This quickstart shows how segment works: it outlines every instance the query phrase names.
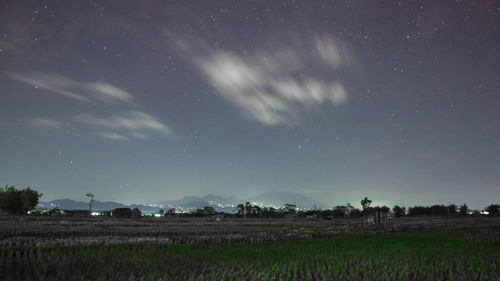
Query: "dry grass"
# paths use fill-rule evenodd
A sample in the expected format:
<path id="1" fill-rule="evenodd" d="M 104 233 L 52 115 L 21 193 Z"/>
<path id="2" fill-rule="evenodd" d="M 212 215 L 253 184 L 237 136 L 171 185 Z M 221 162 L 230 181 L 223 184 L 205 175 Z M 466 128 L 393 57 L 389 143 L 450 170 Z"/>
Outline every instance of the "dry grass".
<path id="1" fill-rule="evenodd" d="M 62 246 L 118 245 L 141 244 L 218 244 L 229 243 L 262 242 L 280 240 L 321 238 L 328 237 L 339 232 L 356 234 L 363 233 L 386 232 L 433 229 L 450 229 L 492 227 L 500 226 L 500 218 L 479 217 L 451 218 L 432 217 L 428 218 L 403 218 L 390 220 L 385 228 L 364 225 L 363 219 L 340 219 L 332 221 L 319 220 L 313 221 L 302 219 L 295 220 L 275 219 L 238 219 L 234 218 L 221 222 L 213 222 L 206 218 L 163 217 L 157 218 L 146 217 L 139 219 L 119 219 L 108 217 L 76 218 L 66 217 L 5 216 L 0 218 L 0 247 Z"/>

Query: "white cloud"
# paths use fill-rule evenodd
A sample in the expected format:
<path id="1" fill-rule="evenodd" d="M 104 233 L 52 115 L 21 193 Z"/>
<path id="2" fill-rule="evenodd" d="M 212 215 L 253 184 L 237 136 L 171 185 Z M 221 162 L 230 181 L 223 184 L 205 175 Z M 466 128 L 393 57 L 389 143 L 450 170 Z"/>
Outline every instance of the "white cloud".
<path id="1" fill-rule="evenodd" d="M 79 83 L 62 75 L 56 74 L 49 74 L 43 73 L 36 72 L 29 74 L 19 74 L 11 73 L 9 74 L 12 79 L 16 80 L 35 87 L 50 91 L 57 94 L 73 99 L 80 101 L 87 102 L 91 102 L 90 99 L 74 92 L 73 90 L 79 88 Z"/>
<path id="2" fill-rule="evenodd" d="M 331 66 L 336 69 L 340 67 L 344 58 L 343 53 L 342 55 L 341 50 L 335 41 L 328 37 L 324 37 L 316 36 L 315 40 L 315 44 L 320 58 L 325 62 Z"/>
<path id="3" fill-rule="evenodd" d="M 9 76 L 13 79 L 26 84 L 58 94 L 66 97 L 85 102 L 91 102 L 97 100 L 108 103 L 119 102 L 133 104 L 134 100 L 133 96 L 125 91 L 116 87 L 111 84 L 102 82 L 81 82 L 56 73 L 47 73 L 34 72 L 27 74 L 9 73 Z"/>
<path id="4" fill-rule="evenodd" d="M 215 88 L 220 96 L 241 109 L 243 115 L 267 125 L 291 124 L 294 119 L 298 118 L 314 106 L 326 103 L 336 106 L 346 102 L 348 98 L 348 94 L 341 82 L 334 78 L 339 69 L 349 66 L 352 57 L 346 46 L 341 42 L 325 36 L 313 36 L 301 43 L 292 43 L 288 45 L 281 43 L 273 50 L 261 50 L 241 54 L 228 50 L 213 50 L 204 42 L 193 40 L 189 41 L 175 40 L 177 51 L 187 60 L 195 65 L 204 75 L 209 83 Z"/>
<path id="5" fill-rule="evenodd" d="M 128 140 L 129 138 L 123 135 L 119 134 L 115 132 L 102 132 L 104 133 L 99 133 L 99 137 L 100 135 L 103 139 L 104 138 L 112 140 L 120 140 L 118 141 Z"/>
<path id="6" fill-rule="evenodd" d="M 132 95 L 110 84 L 101 82 L 93 82 L 84 84 L 84 87 L 94 94 L 94 97 L 103 101 L 109 102 L 118 101 L 131 104 L 134 99 Z"/>
<path id="7" fill-rule="evenodd" d="M 97 134 L 101 137 L 114 140 L 126 140 L 132 138 L 141 139 L 145 140 L 157 134 L 175 137 L 171 129 L 152 115 L 137 109 L 139 107 L 135 101 L 133 95 L 109 83 L 101 82 L 81 82 L 59 74 L 51 73 L 32 72 L 28 74 L 7 73 L 13 79 L 65 97 L 84 102 L 97 106 L 92 109 L 94 113 L 96 109 L 105 109 L 105 105 L 112 105 L 118 102 L 124 110 L 122 114 L 117 114 L 105 117 L 97 117 L 93 114 L 83 113 L 78 114 L 72 118 L 79 123 L 89 125 L 101 129 L 103 128 L 117 130 L 121 132 L 107 132 Z M 62 125 L 59 122 L 45 118 L 38 118 L 33 121 L 38 126 L 50 128 L 56 128 Z"/>
<path id="8" fill-rule="evenodd" d="M 35 118 L 34 117 L 33 122 L 36 126 L 38 126 L 46 128 L 58 128 L 62 126 L 62 123 L 58 121 L 46 118 Z"/>
<path id="9" fill-rule="evenodd" d="M 144 112 L 135 110 L 132 110 L 120 115 L 114 115 L 107 117 L 96 117 L 85 113 L 79 114 L 74 117 L 74 120 L 80 123 L 109 129 L 124 130 L 132 137 L 143 139 L 149 138 L 149 134 L 156 134 L 173 135 L 171 129 L 166 125 L 159 121 L 153 116 Z"/>

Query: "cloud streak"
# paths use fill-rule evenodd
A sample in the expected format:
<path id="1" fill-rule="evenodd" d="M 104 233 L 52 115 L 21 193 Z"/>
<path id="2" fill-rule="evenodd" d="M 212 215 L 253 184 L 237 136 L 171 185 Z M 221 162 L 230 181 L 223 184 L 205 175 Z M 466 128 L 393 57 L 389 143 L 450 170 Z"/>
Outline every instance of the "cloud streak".
<path id="1" fill-rule="evenodd" d="M 158 120 L 153 116 L 144 112 L 135 110 L 131 110 L 119 115 L 114 115 L 106 117 L 96 117 L 85 113 L 79 114 L 74 117 L 74 120 L 80 123 L 94 126 L 108 129 L 121 130 L 125 131 L 127 135 L 134 138 L 141 139 L 148 139 L 150 134 L 161 134 L 169 136 L 173 135 L 172 130 L 166 125 Z M 118 139 L 115 132 L 111 137 L 107 132 L 105 135 L 101 134 L 101 136 L 111 139 Z M 123 140 L 125 138 L 119 138 Z"/>
<path id="2" fill-rule="evenodd" d="M 127 140 L 129 140 L 130 139 L 126 136 L 119 134 L 115 132 L 101 132 L 103 133 L 99 133 L 99 136 L 106 139 L 122 141 Z"/>
<path id="3" fill-rule="evenodd" d="M 77 89 L 80 84 L 74 80 L 68 78 L 62 75 L 56 74 L 48 74 L 35 72 L 30 74 L 23 74 L 9 73 L 9 76 L 13 79 L 26 84 L 58 94 L 65 97 L 77 100 L 83 102 L 91 102 L 90 99 L 74 92 L 74 89 Z"/>
<path id="4" fill-rule="evenodd" d="M 138 109 L 139 107 L 131 94 L 109 83 L 101 82 L 84 82 L 75 80 L 60 74 L 50 73 L 33 72 L 28 74 L 8 73 L 11 78 L 15 80 L 56 94 L 77 101 L 104 109 L 104 105 L 120 105 L 120 113 L 109 116 L 105 114 L 92 115 L 84 112 L 73 116 L 73 120 L 81 124 L 92 126 L 100 130 L 105 129 L 112 131 L 100 132 L 97 135 L 105 139 L 123 141 L 133 139 L 138 139 L 145 140 L 150 138 L 155 135 L 174 136 L 174 134 L 170 128 L 152 115 Z M 43 118 L 35 118 L 34 122 L 38 127 L 49 128 L 57 128 L 61 126 L 60 122 L 51 119 Z"/>
<path id="5" fill-rule="evenodd" d="M 305 43 L 275 44 L 279 46 L 271 50 L 259 50 L 241 53 L 230 50 L 211 49 L 205 42 L 198 40 L 185 40 L 177 39 L 174 47 L 180 54 L 200 71 L 221 97 L 241 109 L 242 114 L 250 119 L 256 120 L 266 126 L 283 125 L 289 125 L 313 108 L 323 104 L 329 104 L 335 106 L 345 103 L 348 99 L 348 94 L 342 83 L 336 78 L 336 74 L 351 65 L 351 54 L 345 44 L 338 40 L 325 36 L 316 36 L 306 38 Z"/>
<path id="6" fill-rule="evenodd" d="M 45 128 L 54 128 L 56 129 L 61 127 L 62 125 L 62 123 L 58 121 L 47 118 L 43 118 L 39 117 L 33 119 L 33 123 L 37 126 Z"/>
<path id="7" fill-rule="evenodd" d="M 134 99 L 132 95 L 123 90 L 116 87 L 111 84 L 102 82 L 83 82 L 75 80 L 60 74 L 52 73 L 47 73 L 33 72 L 28 74 L 8 73 L 11 78 L 17 81 L 69 98 L 83 102 L 92 102 L 101 101 L 107 103 L 121 102 L 127 104 L 134 104 Z"/>

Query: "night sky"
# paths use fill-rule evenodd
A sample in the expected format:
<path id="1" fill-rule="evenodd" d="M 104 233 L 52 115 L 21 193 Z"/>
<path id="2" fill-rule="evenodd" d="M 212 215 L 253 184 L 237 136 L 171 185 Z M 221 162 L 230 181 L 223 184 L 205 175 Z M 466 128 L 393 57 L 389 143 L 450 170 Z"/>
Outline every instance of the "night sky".
<path id="1" fill-rule="evenodd" d="M 270 190 L 297 192 L 326 203 L 326 207 L 358 201 L 366 195 L 381 204 L 421 205 L 463 203 L 479 210 L 500 199 L 500 3 L 495 1 L 306 1 L 13 1 L 0 2 L 0 185 L 30 186 L 44 193 L 42 201 L 63 198 L 85 200 L 87 191 L 94 193 L 97 200 L 142 203 L 177 199 L 187 195 L 215 194 L 245 198 Z"/>

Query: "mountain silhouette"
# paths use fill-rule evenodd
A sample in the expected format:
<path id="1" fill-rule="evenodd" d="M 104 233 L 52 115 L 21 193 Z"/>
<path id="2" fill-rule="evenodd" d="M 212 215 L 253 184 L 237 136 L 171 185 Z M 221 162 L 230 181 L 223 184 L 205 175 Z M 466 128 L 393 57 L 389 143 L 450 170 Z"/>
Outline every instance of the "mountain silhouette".
<path id="1" fill-rule="evenodd" d="M 295 204 L 300 208 L 325 207 L 325 204 L 300 194 L 286 191 L 268 191 L 257 196 L 245 199 L 239 199 L 233 196 L 223 196 L 211 194 L 203 196 L 186 196 L 178 200 L 160 201 L 150 204 L 132 204 L 128 205 L 112 201 L 103 202 L 99 201 L 94 202 L 92 209 L 96 211 L 112 210 L 116 208 L 138 208 L 144 212 L 158 212 L 160 209 L 165 210 L 172 208 L 180 209 L 187 212 L 207 206 L 212 206 L 218 211 L 222 211 L 228 213 L 232 213 L 238 204 L 249 202 L 256 203 L 267 206 L 280 207 L 287 203 Z M 72 199 L 59 199 L 46 202 L 41 200 L 36 208 L 41 209 L 51 209 L 56 207 L 60 209 L 73 210 L 88 210 L 88 202 L 71 200 Z"/>

